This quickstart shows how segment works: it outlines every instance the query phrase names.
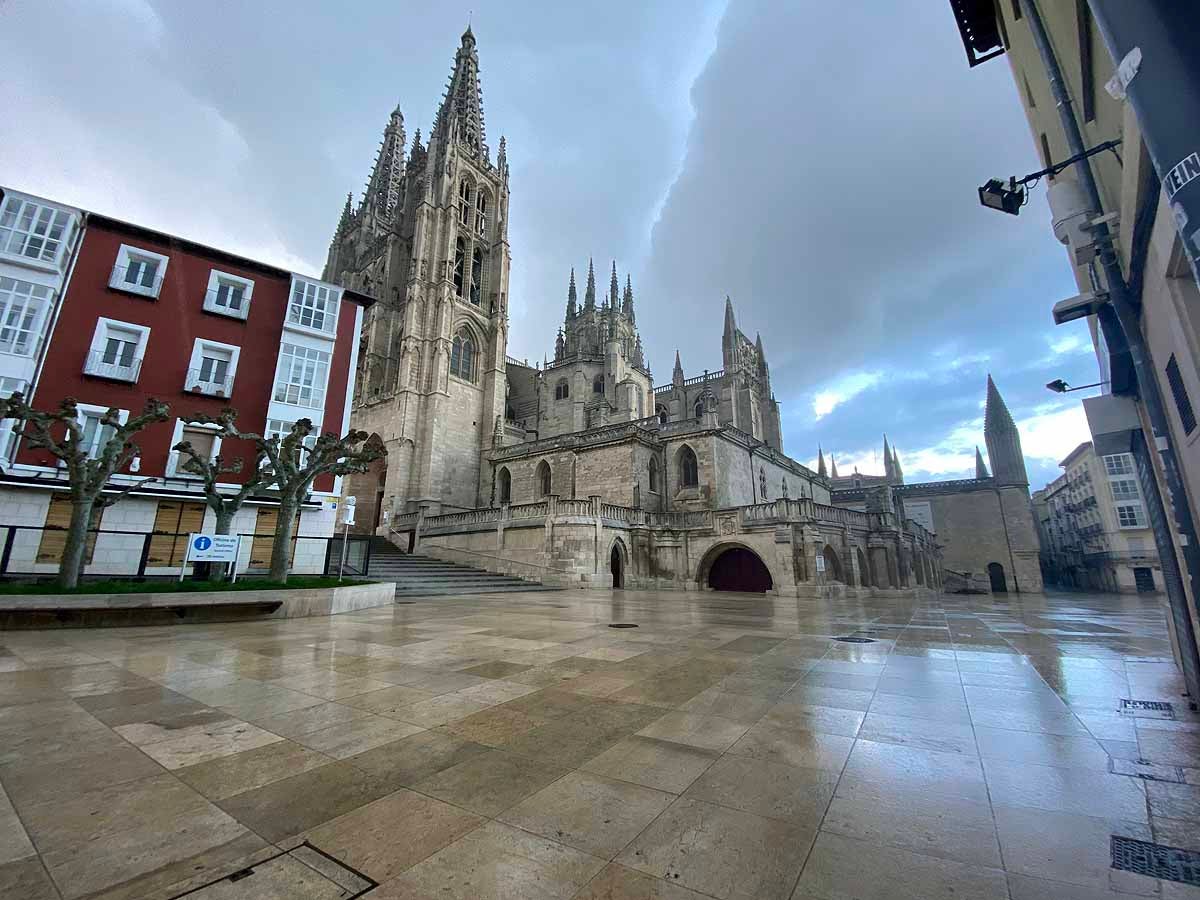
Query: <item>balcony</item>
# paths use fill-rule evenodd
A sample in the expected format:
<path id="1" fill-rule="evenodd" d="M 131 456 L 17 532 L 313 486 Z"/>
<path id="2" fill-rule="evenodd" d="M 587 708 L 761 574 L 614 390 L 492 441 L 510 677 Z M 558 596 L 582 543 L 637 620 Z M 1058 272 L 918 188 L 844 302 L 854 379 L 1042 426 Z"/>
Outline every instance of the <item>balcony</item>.
<path id="1" fill-rule="evenodd" d="M 156 267 L 150 275 L 146 276 L 144 265 L 133 264 L 128 266 L 115 266 L 112 271 L 108 285 L 112 289 L 147 297 L 157 299 L 163 282 L 163 277 L 159 273 L 162 267 Z"/>
<path id="2" fill-rule="evenodd" d="M 207 396 L 226 398 L 230 397 L 232 392 L 233 376 L 228 376 L 223 379 L 215 379 L 211 376 L 203 377 L 200 369 L 189 369 L 186 376 L 184 388 L 185 392 L 200 394 Z"/>
<path id="3" fill-rule="evenodd" d="M 90 353 L 86 356 L 83 371 L 85 375 L 116 381 L 136 383 L 139 377 L 142 359 L 138 358 L 117 356 L 111 357 L 100 351 Z"/>

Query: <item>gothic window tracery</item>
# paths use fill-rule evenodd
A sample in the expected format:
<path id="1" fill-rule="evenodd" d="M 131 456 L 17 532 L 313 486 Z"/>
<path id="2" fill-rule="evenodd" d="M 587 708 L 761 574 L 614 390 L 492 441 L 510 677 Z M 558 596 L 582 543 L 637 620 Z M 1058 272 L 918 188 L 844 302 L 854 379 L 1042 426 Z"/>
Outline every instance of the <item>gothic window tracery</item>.
<path id="1" fill-rule="evenodd" d="M 475 357 L 476 355 L 474 342 L 469 333 L 463 328 L 455 336 L 452 343 L 450 366 L 450 373 L 464 380 L 474 382 Z"/>
<path id="2" fill-rule="evenodd" d="M 471 277 L 469 295 L 470 302 L 475 305 L 480 305 L 483 270 L 483 255 L 481 249 L 477 247 L 473 250 L 472 258 Z"/>
<path id="3" fill-rule="evenodd" d="M 681 487 L 698 487 L 698 461 L 695 453 L 689 446 L 684 446 L 679 452 L 679 482 Z"/>
<path id="4" fill-rule="evenodd" d="M 465 180 L 460 183 L 460 190 L 459 194 L 460 204 L 460 223 L 465 226 L 469 224 L 471 207 L 470 198 L 470 184 Z"/>
<path id="5" fill-rule="evenodd" d="M 459 298 L 463 297 L 464 285 L 464 272 L 466 248 L 464 239 L 459 237 L 456 242 L 453 272 L 453 280 L 455 293 Z"/>
<path id="6" fill-rule="evenodd" d="M 507 467 L 502 467 L 497 474 L 498 499 L 501 504 L 507 504 L 511 502 L 511 475 Z"/>
<path id="7" fill-rule="evenodd" d="M 555 389 L 555 400 L 563 400 L 569 398 L 569 382 L 565 379 L 560 379 L 557 383 Z"/>
<path id="8" fill-rule="evenodd" d="M 487 222 L 488 200 L 486 193 L 478 189 L 476 197 L 475 220 L 475 230 L 481 233 L 485 231 Z"/>

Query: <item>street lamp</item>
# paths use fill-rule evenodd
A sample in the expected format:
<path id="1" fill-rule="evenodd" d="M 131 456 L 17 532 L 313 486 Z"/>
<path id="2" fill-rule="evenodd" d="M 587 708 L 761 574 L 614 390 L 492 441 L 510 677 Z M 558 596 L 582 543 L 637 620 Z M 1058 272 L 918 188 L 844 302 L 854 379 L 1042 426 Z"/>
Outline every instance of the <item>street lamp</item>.
<path id="1" fill-rule="evenodd" d="M 1057 302 L 1052 309 L 1053 318 L 1056 325 L 1061 325 L 1065 323 L 1097 314 L 1101 308 L 1109 301 L 1109 294 L 1103 290 L 1098 292 L 1085 292 Z"/>
<path id="2" fill-rule="evenodd" d="M 1059 394 L 1098 387 L 1108 384 L 1108 381 L 1103 381 L 1092 384 L 1076 387 L 1070 387 L 1067 382 L 1061 379 L 1056 379 L 1044 385 L 1051 391 Z"/>
<path id="3" fill-rule="evenodd" d="M 1007 187 L 1001 179 L 994 178 L 989 180 L 978 189 L 980 201 L 983 206 L 1015 215 L 1019 213 L 1020 209 L 1025 203 L 1026 195 L 1023 187 L 1017 188 L 1015 179 L 1010 179 Z"/>

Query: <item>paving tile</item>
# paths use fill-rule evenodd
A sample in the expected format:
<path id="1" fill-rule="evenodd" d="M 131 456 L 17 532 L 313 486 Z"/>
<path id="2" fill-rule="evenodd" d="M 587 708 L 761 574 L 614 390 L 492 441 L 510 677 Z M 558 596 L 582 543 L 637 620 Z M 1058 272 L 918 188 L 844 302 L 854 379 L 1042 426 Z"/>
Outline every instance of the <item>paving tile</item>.
<path id="1" fill-rule="evenodd" d="M 489 707 L 493 703 L 474 701 L 457 694 L 447 693 L 428 700 L 419 701 L 404 707 L 398 708 L 389 713 L 389 717 L 426 728 L 431 728 L 464 718 Z"/>
<path id="2" fill-rule="evenodd" d="M 675 742 L 717 751 L 725 751 L 746 733 L 748 726 L 723 718 L 685 712 L 673 712 L 663 716 L 636 732 L 640 736 Z"/>
<path id="3" fill-rule="evenodd" d="M 684 798 L 703 801 L 815 829 L 825 814 L 837 782 L 837 774 L 826 770 L 792 767 L 755 759 L 726 755 L 712 764 L 684 793 Z"/>
<path id="4" fill-rule="evenodd" d="M 589 759 L 580 766 L 584 770 L 673 793 L 682 792 L 719 757 L 717 752 L 687 745 L 637 736 L 631 736 Z"/>
<path id="5" fill-rule="evenodd" d="M 501 706 L 493 706 L 466 717 L 449 723 L 441 727 L 446 731 L 472 741 L 493 746 L 503 746 L 514 738 L 539 726 L 540 722 L 527 716 L 520 712 Z"/>
<path id="6" fill-rule="evenodd" d="M 974 731 L 969 725 L 956 722 L 914 718 L 906 716 L 888 715 L 870 712 L 864 720 L 858 734 L 860 738 L 880 742 L 897 744 L 935 751 L 959 753 L 973 756 L 977 755 Z"/>
<path id="7" fill-rule="evenodd" d="M 1142 728 L 1139 723 L 1138 740 L 1144 759 L 1150 763 L 1196 767 L 1200 758 L 1200 732 L 1188 732 L 1168 731 Z"/>
<path id="8" fill-rule="evenodd" d="M 982 759 L 1070 768 L 1081 768 L 1102 771 L 1109 771 L 1109 755 L 1095 739 L 1089 736 L 1063 735 L 1018 731 L 977 726 L 975 732 L 980 755 Z"/>
<path id="9" fill-rule="evenodd" d="M 11 898 L 22 900 L 60 900 L 60 895 L 39 857 L 35 856 L 28 856 L 17 860 L 0 863 L 0 897 Z"/>
<path id="10" fill-rule="evenodd" d="M 989 868 L 923 855 L 823 831 L 819 836 L 797 885 L 797 897 L 810 896 L 824 900 L 1008 900 L 1005 872 L 997 868 Z"/>
<path id="11" fill-rule="evenodd" d="M 419 726 L 381 716 L 370 716 L 363 718 L 358 718 L 322 729 L 297 735 L 294 739 L 297 743 L 335 759 L 343 759 L 420 732 L 424 730 Z"/>
<path id="12" fill-rule="evenodd" d="M 169 770 L 182 768 L 283 740 L 283 738 L 245 722 L 234 719 L 227 719 L 202 726 L 195 731 L 143 744 L 139 747 L 143 752 Z"/>
<path id="13" fill-rule="evenodd" d="M 479 828 L 395 878 L 383 884 L 372 893 L 372 900 L 424 900 L 431 897 L 447 900 L 550 900 L 554 898 L 570 898 L 604 866 L 604 861 L 556 842 L 552 842 L 498 822 L 491 822 Z"/>
<path id="14" fill-rule="evenodd" d="M 857 736 L 866 714 L 860 711 L 830 707 L 805 705 L 789 701 L 782 701 L 772 706 L 764 717 L 767 722 L 800 730 L 852 737 Z"/>
<path id="15" fill-rule="evenodd" d="M 984 760 L 984 766 L 993 806 L 1028 807 L 1087 816 L 1144 822 L 1148 821 L 1145 784 L 1142 780 L 1093 770 L 1064 768 L 989 760 Z"/>
<path id="16" fill-rule="evenodd" d="M 489 752 L 489 747 L 440 731 L 424 731 L 350 757 L 346 761 L 363 772 L 376 777 L 394 788 L 414 785 L 426 778 L 478 755 Z"/>
<path id="17" fill-rule="evenodd" d="M 1088 887 L 1010 873 L 1008 877 L 1011 900 L 1129 900 L 1133 895 L 1104 888 Z"/>
<path id="18" fill-rule="evenodd" d="M 395 710 L 438 696 L 430 692 L 399 685 L 394 685 L 387 688 L 360 694 L 345 698 L 340 702 L 345 706 L 359 709 L 379 715 L 394 717 Z"/>
<path id="19" fill-rule="evenodd" d="M 719 898 L 754 898 L 787 900 L 816 832 L 775 819 L 770 819 L 700 801 L 681 798 L 674 803 L 623 851 L 616 862 Z"/>
<path id="20" fill-rule="evenodd" d="M 537 691 L 536 687 L 506 680 L 496 679 L 482 684 L 476 685 L 454 692 L 453 696 L 458 696 L 475 702 L 491 704 L 499 704 L 514 700 Z"/>
<path id="21" fill-rule="evenodd" d="M 1196 823 L 1195 828 L 1200 832 L 1200 786 L 1153 781 L 1145 781 L 1145 790 L 1149 800 L 1150 811 L 1153 816 L 1181 820 L 1186 820 Z"/>
<path id="22" fill-rule="evenodd" d="M 289 740 L 284 740 L 176 770 L 172 774 L 210 799 L 219 800 L 275 782 L 327 764 L 332 761 L 329 757 Z"/>
<path id="23" fill-rule="evenodd" d="M 461 670 L 463 673 L 486 678 L 502 679 L 514 674 L 527 670 L 533 666 L 512 663 L 503 661 L 492 661 Z"/>
<path id="24" fill-rule="evenodd" d="M 493 750 L 475 756 L 423 779 L 414 786 L 416 790 L 482 815 L 494 817 L 565 774 L 569 770 L 541 761 L 536 761 L 497 750 Z"/>
<path id="25" fill-rule="evenodd" d="M 949 797 L 983 804 L 989 802 L 982 769 L 978 760 L 965 754 L 941 752 L 859 739 L 850 754 L 843 773 L 843 782 L 848 788 L 858 783 L 886 784 L 889 788 L 900 791 L 909 790 L 934 796 Z"/>
<path id="26" fill-rule="evenodd" d="M 799 767 L 840 771 L 844 765 L 854 743 L 852 738 L 791 728 L 766 721 L 762 721 L 748 730 L 745 735 L 729 748 L 728 753 Z"/>
<path id="27" fill-rule="evenodd" d="M 706 896 L 689 890 L 678 885 L 612 862 L 574 896 L 571 900 L 707 900 Z"/>
<path id="28" fill-rule="evenodd" d="M 709 716 L 715 716 L 748 725 L 752 725 L 765 715 L 775 705 L 775 701 L 769 698 L 756 698 L 741 694 L 735 694 L 722 691 L 714 686 L 694 696 L 679 707 L 680 711 Z"/>
<path id="29" fill-rule="evenodd" d="M 85 753 L 68 759 L 45 762 L 26 762 L 0 766 L 0 780 L 18 811 L 31 804 L 69 798 L 90 789 L 126 782 L 162 773 L 164 768 L 134 747 L 125 744 L 121 747 L 99 750 L 97 755 L 103 758 L 103 765 L 97 765 L 97 756 Z"/>
<path id="30" fill-rule="evenodd" d="M 571 772 L 499 815 L 501 821 L 604 859 L 611 859 L 665 809 L 676 798 L 672 794 L 585 772 Z"/>
<path id="31" fill-rule="evenodd" d="M 386 782 L 343 761 L 331 763 L 233 796 L 215 801 L 220 807 L 268 841 L 277 842 L 284 838 L 304 832 L 389 793 L 393 790 Z"/>
<path id="32" fill-rule="evenodd" d="M 35 850 L 23 825 L 2 786 L 0 786 L 0 866 L 23 859 L 34 854 Z"/>
<path id="33" fill-rule="evenodd" d="M 256 719 L 253 724 L 267 731 L 285 737 L 293 738 L 297 736 L 341 724 L 346 724 L 353 720 L 370 716 L 370 711 L 334 702 L 330 702 Z"/>
<path id="34" fill-rule="evenodd" d="M 392 878 L 476 828 L 486 820 L 441 801 L 406 790 L 401 790 L 355 809 L 314 829 L 304 836 L 321 850 L 379 882 Z"/>

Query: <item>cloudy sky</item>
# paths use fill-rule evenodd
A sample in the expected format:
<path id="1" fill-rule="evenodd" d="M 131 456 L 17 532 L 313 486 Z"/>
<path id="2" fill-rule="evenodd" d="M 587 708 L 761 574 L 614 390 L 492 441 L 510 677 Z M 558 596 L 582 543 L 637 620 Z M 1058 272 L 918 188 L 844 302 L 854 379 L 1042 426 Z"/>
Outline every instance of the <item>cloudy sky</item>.
<path id="1" fill-rule="evenodd" d="M 883 431 L 898 448 L 908 480 L 970 476 L 981 429 L 986 374 L 991 371 L 1020 426 L 1033 488 L 1059 474 L 1056 463 L 1088 435 L 1077 395 L 1053 396 L 1042 385 L 1056 377 L 1081 385 L 1098 379 L 1085 326 L 1052 326 L 1049 306 L 1076 290 L 1040 192 L 1018 219 L 980 208 L 975 188 L 987 178 L 1040 168 L 1004 58 L 969 71 L 947 2 L 914 0 L 893 4 L 747 0 L 657 0 L 653 3 L 467 0 L 469 4 L 396 2 L 182 3 L 171 0 L 8 0 L 0 3 L 1 107 L 0 182 L 318 275 L 347 190 L 361 192 L 387 115 L 399 101 L 409 133 L 430 128 L 468 13 L 478 40 L 488 141 L 493 149 L 506 134 L 512 171 L 511 355 L 532 360 L 551 352 L 571 266 L 631 272 L 641 329 L 658 383 L 668 381 L 676 348 L 689 376 L 720 368 L 723 297 L 732 296 L 741 330 L 763 335 L 790 455 L 809 463 L 820 445 L 847 470 L 877 471 Z"/>

